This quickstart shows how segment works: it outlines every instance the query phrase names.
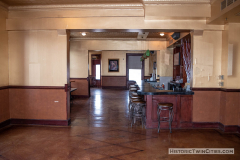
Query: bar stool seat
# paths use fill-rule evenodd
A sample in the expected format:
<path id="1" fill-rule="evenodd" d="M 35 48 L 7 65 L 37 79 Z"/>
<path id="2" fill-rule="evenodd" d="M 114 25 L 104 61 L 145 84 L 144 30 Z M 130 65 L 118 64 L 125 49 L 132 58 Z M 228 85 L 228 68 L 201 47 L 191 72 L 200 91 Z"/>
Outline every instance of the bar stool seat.
<path id="1" fill-rule="evenodd" d="M 158 117 L 158 134 L 160 130 L 160 122 L 169 122 L 169 125 L 170 133 L 172 133 L 171 126 L 173 119 L 174 114 L 173 111 L 173 104 L 171 103 L 158 103 L 157 115 Z M 169 112 L 169 116 L 167 117 L 161 117 L 160 115 L 162 110 L 166 111 L 167 109 Z"/>
<path id="2" fill-rule="evenodd" d="M 145 121 L 146 117 L 145 112 L 146 112 L 145 110 L 146 102 L 142 100 L 138 101 L 140 100 L 135 100 L 137 101 L 132 101 L 131 116 L 131 128 L 132 126 L 132 125 L 136 123 L 136 119 L 141 119 L 142 124 L 142 128 L 145 124 Z"/>
<path id="3" fill-rule="evenodd" d="M 138 88 L 138 86 L 134 85 L 130 85 L 129 88 Z"/>

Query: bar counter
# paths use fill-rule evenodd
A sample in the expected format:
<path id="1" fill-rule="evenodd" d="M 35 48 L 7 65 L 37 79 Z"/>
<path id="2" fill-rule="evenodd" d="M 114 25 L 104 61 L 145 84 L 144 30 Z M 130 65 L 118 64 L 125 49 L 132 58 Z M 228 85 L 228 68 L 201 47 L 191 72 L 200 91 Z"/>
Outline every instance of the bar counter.
<path id="1" fill-rule="evenodd" d="M 136 92 L 140 95 L 192 95 L 195 93 L 191 91 L 190 91 L 174 90 L 176 91 L 170 90 L 162 90 L 156 89 L 153 87 L 152 86 L 153 83 L 159 83 L 157 82 L 149 82 L 141 81 L 143 82 L 139 85 L 140 90 L 139 90 Z"/>
<path id="2" fill-rule="evenodd" d="M 176 90 L 175 91 L 171 90 L 162 90 L 156 89 L 151 85 L 154 84 L 150 82 L 146 82 L 142 81 L 142 83 L 138 85 L 140 89 L 136 92 L 140 95 L 144 95 L 144 98 L 146 102 L 146 128 L 157 128 L 158 124 L 157 113 L 157 104 L 160 103 L 171 103 L 173 104 L 173 108 L 174 116 L 172 124 L 172 128 L 192 128 L 192 116 L 193 100 L 193 96 L 194 92 L 190 91 L 189 92 Z M 168 122 L 161 122 L 161 126 L 160 127 L 161 129 L 165 129 L 169 128 L 169 126 Z M 161 117 L 168 117 L 168 111 L 162 111 L 161 113 Z"/>

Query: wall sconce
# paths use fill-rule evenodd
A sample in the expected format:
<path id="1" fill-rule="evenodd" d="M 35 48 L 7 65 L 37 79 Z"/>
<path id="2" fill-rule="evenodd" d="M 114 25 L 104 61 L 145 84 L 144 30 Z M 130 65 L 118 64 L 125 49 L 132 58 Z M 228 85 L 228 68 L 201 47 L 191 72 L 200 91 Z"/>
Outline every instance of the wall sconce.
<path id="1" fill-rule="evenodd" d="M 86 36 L 86 33 L 84 32 L 82 32 L 82 36 Z"/>

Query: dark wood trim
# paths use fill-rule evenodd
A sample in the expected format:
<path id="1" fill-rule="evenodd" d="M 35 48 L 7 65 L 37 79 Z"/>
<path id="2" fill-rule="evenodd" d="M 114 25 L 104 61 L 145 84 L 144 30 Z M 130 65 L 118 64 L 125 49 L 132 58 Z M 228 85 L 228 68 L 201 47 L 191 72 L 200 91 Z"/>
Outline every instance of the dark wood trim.
<path id="1" fill-rule="evenodd" d="M 192 91 L 222 91 L 222 89 L 220 88 L 191 88 Z"/>
<path id="2" fill-rule="evenodd" d="M 70 80 L 88 80 L 88 78 L 70 78 Z"/>
<path id="3" fill-rule="evenodd" d="M 9 119 L 0 123 L 0 129 L 5 127 L 11 124 L 11 120 Z"/>
<path id="4" fill-rule="evenodd" d="M 15 89 L 65 89 L 65 86 L 9 86 L 9 89 L 12 89 L 10 88 Z"/>
<path id="5" fill-rule="evenodd" d="M 66 93 L 67 92 L 71 90 L 71 86 L 67 84 L 66 83 L 64 88 Z"/>
<path id="6" fill-rule="evenodd" d="M 126 90 L 128 88 L 125 86 L 102 86 L 102 89 L 121 89 Z"/>
<path id="7" fill-rule="evenodd" d="M 103 77 L 127 77 L 125 76 L 100 76 Z"/>
<path id="8" fill-rule="evenodd" d="M 218 88 L 191 88 L 192 91 L 216 91 L 231 92 L 240 92 L 240 89 L 232 89 Z"/>
<path id="9" fill-rule="evenodd" d="M 91 96 L 87 95 L 72 95 L 73 98 L 89 98 Z"/>
<path id="10" fill-rule="evenodd" d="M 240 92 L 240 89 L 222 89 L 222 91 L 227 92 Z"/>
<path id="11" fill-rule="evenodd" d="M 11 124 L 21 124 L 36 125 L 47 125 L 62 126 L 67 126 L 71 124 L 71 119 L 65 120 L 46 120 L 30 119 L 11 119 Z"/>
<path id="12" fill-rule="evenodd" d="M 219 128 L 219 122 L 193 122 L 193 128 Z"/>
<path id="13" fill-rule="evenodd" d="M 9 89 L 9 86 L 1 86 L 0 89 L 1 90 L 5 89 Z"/>
<path id="14" fill-rule="evenodd" d="M 224 132 L 238 132 L 238 127 L 240 126 L 236 125 L 224 125 L 221 123 L 219 123 L 219 129 L 223 131 Z"/>

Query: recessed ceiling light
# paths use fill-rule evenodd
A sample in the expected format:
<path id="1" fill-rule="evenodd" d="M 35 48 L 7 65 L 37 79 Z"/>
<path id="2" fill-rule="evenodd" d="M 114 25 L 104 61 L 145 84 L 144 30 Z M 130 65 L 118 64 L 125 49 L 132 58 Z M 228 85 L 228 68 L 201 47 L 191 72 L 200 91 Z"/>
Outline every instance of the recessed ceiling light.
<path id="1" fill-rule="evenodd" d="M 160 33 L 160 36 L 164 36 L 164 33 Z"/>
<path id="2" fill-rule="evenodd" d="M 82 32 L 82 36 L 86 36 L 86 33 L 84 32 Z"/>

